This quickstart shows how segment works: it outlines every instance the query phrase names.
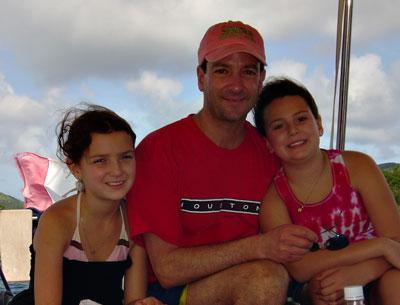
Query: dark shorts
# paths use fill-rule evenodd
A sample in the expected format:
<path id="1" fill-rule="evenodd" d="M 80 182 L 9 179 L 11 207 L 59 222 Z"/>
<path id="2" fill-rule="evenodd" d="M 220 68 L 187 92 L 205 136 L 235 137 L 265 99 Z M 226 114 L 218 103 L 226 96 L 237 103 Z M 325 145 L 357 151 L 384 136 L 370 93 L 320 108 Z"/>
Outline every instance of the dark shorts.
<path id="1" fill-rule="evenodd" d="M 180 300 L 182 293 L 184 290 L 186 286 L 184 285 L 167 289 L 163 288 L 158 282 L 154 283 L 151 283 L 148 285 L 147 294 L 149 296 L 155 297 L 156 298 L 162 302 L 168 305 L 179 305 Z"/>
<path id="2" fill-rule="evenodd" d="M 34 300 L 33 291 L 29 289 L 25 290 L 24 290 L 15 295 L 12 299 L 8 304 L 9 305 L 34 305 Z"/>
<path id="3" fill-rule="evenodd" d="M 285 304 L 293 304 L 300 303 L 300 302 L 302 298 L 302 292 L 305 284 L 297 282 L 293 280 L 292 279 L 289 283 L 289 285 L 287 295 L 287 303 Z"/>

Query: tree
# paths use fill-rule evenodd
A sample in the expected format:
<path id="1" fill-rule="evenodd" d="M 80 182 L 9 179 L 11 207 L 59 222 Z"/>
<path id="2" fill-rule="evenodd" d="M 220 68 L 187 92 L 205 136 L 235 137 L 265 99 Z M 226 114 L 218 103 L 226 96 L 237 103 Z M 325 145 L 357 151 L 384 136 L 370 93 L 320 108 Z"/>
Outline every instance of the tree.
<path id="1" fill-rule="evenodd" d="M 397 166 L 387 169 L 382 170 L 383 173 L 393 193 L 397 203 L 400 207 L 400 165 L 397 165 Z"/>

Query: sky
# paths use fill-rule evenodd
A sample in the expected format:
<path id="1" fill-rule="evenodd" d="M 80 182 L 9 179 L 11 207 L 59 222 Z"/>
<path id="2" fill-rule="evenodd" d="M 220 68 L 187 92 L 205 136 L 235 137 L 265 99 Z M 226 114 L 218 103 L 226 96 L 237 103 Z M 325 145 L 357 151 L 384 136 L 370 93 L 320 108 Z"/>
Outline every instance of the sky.
<path id="1" fill-rule="evenodd" d="M 137 134 L 139 142 L 148 133 L 189 114 L 198 112 L 202 105 L 202 96 L 197 87 L 196 62 L 198 45 L 206 30 L 215 23 L 230 20 L 240 20 L 257 28 L 264 38 L 268 64 L 267 76 L 288 76 L 301 82 L 311 91 L 320 109 L 325 130 L 320 144 L 328 149 L 331 126 L 334 85 L 338 1 L 332 0 L 252 0 L 67 0 L 0 0 L 0 191 L 22 200 L 23 183 L 14 160 L 15 153 L 31 152 L 56 159 L 56 125 L 66 108 L 84 102 L 99 104 L 110 108 L 129 121 Z M 400 162 L 400 64 L 400 0 L 353 0 L 353 10 L 346 138 L 345 148 L 362 151 L 372 156 L 377 163 Z"/>

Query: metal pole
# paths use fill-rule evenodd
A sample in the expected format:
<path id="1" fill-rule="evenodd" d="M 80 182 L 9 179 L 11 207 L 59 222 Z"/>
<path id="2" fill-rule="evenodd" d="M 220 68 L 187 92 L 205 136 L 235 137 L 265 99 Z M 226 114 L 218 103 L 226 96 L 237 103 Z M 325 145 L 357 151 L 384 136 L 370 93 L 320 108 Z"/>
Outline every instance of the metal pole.
<path id="1" fill-rule="evenodd" d="M 338 117 L 338 127 L 336 149 L 343 150 L 345 146 L 346 118 L 347 114 L 347 103 L 349 80 L 350 57 L 351 41 L 351 34 L 352 12 L 352 0 L 346 0 L 344 7 L 343 31 L 342 42 L 341 66 L 339 94 Z"/>
<path id="2" fill-rule="evenodd" d="M 2 270 L 1 265 L 0 268 L 0 277 L 6 290 L 7 291 L 11 292 L 10 286 L 9 285 Z"/>

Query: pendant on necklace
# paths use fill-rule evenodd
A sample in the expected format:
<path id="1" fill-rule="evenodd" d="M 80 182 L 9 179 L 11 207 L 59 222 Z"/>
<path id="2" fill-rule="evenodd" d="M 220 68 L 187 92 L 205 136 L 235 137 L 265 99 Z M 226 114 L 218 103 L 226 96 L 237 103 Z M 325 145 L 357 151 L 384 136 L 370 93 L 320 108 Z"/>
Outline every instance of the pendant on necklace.
<path id="1" fill-rule="evenodd" d="M 299 213 L 302 212 L 302 211 L 304 207 L 302 204 L 299 208 L 298 206 L 297 212 Z"/>

